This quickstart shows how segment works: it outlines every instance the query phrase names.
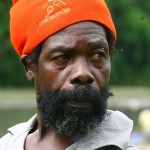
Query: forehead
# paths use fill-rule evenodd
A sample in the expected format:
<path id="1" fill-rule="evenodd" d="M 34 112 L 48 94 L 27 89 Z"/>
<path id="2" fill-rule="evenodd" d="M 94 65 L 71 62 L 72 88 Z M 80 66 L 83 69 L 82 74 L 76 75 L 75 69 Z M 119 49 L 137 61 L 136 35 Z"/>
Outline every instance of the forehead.
<path id="1" fill-rule="evenodd" d="M 65 34 L 76 35 L 80 36 L 84 34 L 85 34 L 89 35 L 87 34 L 100 34 L 104 36 L 105 34 L 104 28 L 99 24 L 95 22 L 87 21 L 83 21 L 85 22 L 80 22 L 69 26 L 63 29 L 56 34 L 56 35 L 60 34 L 64 34 L 67 33 Z"/>
<path id="2" fill-rule="evenodd" d="M 83 21 L 85 22 L 80 22 L 69 26 L 65 28 L 51 36 L 47 38 L 43 44 L 43 46 L 54 47 L 57 45 L 59 45 L 63 44 L 67 47 L 68 46 L 73 47 L 79 44 L 79 43 L 84 44 L 92 42 L 99 41 L 105 44 L 107 44 L 107 42 L 105 30 L 103 26 L 97 23 L 89 21 Z"/>

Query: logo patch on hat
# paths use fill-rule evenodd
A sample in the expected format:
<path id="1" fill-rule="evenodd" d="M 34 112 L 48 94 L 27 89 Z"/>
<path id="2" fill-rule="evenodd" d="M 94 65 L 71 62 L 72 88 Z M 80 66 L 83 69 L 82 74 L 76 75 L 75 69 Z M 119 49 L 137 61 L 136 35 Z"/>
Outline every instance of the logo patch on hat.
<path id="1" fill-rule="evenodd" d="M 53 19 L 57 17 L 62 14 L 66 14 L 72 9 L 68 8 L 65 8 L 66 5 L 67 7 L 67 3 L 63 0 L 48 0 L 49 6 L 48 4 L 47 10 L 47 14 L 43 20 L 39 23 L 39 26 L 41 26 Z"/>

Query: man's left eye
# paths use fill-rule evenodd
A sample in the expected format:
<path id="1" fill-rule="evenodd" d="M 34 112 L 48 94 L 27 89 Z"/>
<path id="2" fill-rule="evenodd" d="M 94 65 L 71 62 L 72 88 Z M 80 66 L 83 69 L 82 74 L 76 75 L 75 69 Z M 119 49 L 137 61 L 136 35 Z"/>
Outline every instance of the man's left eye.
<path id="1" fill-rule="evenodd" d="M 103 51 L 98 51 L 97 53 L 93 54 L 92 59 L 96 60 L 99 59 L 106 58 L 106 53 Z"/>

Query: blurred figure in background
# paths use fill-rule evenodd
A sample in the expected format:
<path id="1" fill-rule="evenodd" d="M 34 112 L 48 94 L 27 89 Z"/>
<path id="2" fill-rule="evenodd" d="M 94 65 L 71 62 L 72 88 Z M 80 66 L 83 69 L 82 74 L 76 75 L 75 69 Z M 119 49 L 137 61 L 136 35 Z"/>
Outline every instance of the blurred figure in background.
<path id="1" fill-rule="evenodd" d="M 142 131 L 145 142 L 146 142 L 150 143 L 150 109 L 146 109 L 142 111 L 141 112 L 139 115 L 139 117 L 138 121 Z"/>

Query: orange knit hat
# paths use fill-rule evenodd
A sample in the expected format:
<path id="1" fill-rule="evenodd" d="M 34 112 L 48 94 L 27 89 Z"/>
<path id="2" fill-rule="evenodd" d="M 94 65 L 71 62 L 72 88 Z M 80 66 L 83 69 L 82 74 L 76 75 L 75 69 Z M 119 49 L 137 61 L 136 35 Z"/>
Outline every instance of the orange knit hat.
<path id="1" fill-rule="evenodd" d="M 14 6 L 11 8 L 10 13 L 10 33 L 12 42 L 18 54 L 21 55 L 27 54 L 31 53 L 32 49 L 34 48 L 39 44 L 45 39 L 60 30 L 72 24 L 83 21 L 88 20 L 95 21 L 105 26 L 113 33 L 115 38 L 114 42 L 116 38 L 116 31 L 109 11 L 104 0 L 29 0 L 31 1 L 23 0 L 13 0 Z"/>

